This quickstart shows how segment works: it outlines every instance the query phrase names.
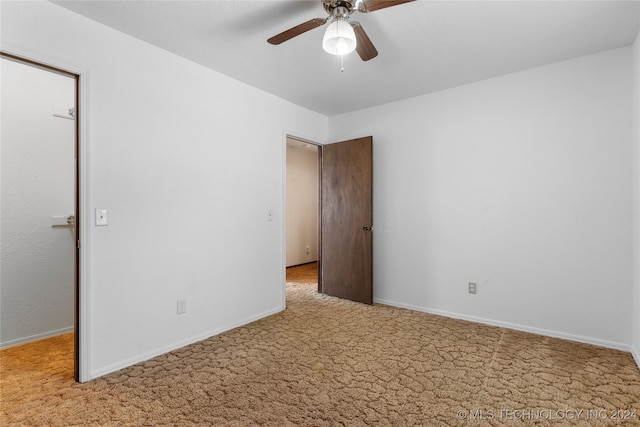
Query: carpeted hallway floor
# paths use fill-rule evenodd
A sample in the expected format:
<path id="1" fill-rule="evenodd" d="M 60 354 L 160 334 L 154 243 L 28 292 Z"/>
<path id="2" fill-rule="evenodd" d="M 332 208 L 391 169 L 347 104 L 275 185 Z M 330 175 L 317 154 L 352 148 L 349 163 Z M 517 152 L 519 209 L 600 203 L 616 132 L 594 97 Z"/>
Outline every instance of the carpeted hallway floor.
<path id="1" fill-rule="evenodd" d="M 48 356 L 42 364 L 37 354 L 19 356 L 23 346 L 0 351 L 2 411 L 0 425 L 57 426 L 138 426 L 192 425 L 233 426 L 351 426 L 370 425 L 385 426 L 554 425 L 640 425 L 640 371 L 627 353 L 380 305 L 367 306 L 318 294 L 309 275 L 295 281 L 288 277 L 286 311 L 84 384 L 73 383 L 71 353 Z M 611 419 L 616 415 L 632 418 L 625 421 Z M 43 369 L 51 361 L 55 369 Z"/>

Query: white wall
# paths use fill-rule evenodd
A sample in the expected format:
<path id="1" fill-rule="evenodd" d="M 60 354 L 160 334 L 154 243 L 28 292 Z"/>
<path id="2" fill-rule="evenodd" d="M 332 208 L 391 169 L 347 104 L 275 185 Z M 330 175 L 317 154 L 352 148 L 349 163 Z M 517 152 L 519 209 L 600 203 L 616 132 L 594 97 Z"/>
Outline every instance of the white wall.
<path id="1" fill-rule="evenodd" d="M 1 203 L 0 348 L 74 330 L 74 265 L 75 239 L 73 230 L 67 227 L 52 228 L 52 216 L 64 217 L 75 212 L 75 121 L 52 116 L 56 106 L 69 108 L 75 106 L 75 79 L 1 58 L 0 63 L 2 79 L 0 127 L 1 155 Z"/>
<path id="2" fill-rule="evenodd" d="M 630 350 L 632 333 L 631 174 L 631 48 L 621 48 L 340 116 L 330 118 L 330 140 L 340 140 L 374 134 L 374 297 L 375 301 Z M 478 282 L 478 295 L 467 294 L 467 282 Z"/>
<path id="3" fill-rule="evenodd" d="M 286 220 L 286 267 L 317 261 L 317 250 L 318 232 L 317 228 L 318 218 L 318 156 L 317 147 L 312 150 L 299 147 L 287 146 L 287 160 L 286 169 L 287 177 Z"/>
<path id="4" fill-rule="evenodd" d="M 635 40 L 633 47 L 633 139 L 633 197 L 634 253 L 633 257 L 634 273 L 634 318 L 633 323 L 634 327 L 633 336 L 634 356 L 637 364 L 640 368 L 640 32 Z"/>
<path id="5" fill-rule="evenodd" d="M 87 103 L 84 107 L 89 131 L 87 145 L 91 208 L 108 208 L 109 226 L 89 229 L 89 283 L 83 283 L 89 293 L 90 376 L 94 377 L 283 309 L 283 204 L 284 138 L 287 132 L 319 141 L 326 140 L 328 119 L 99 24 L 48 2 L 2 2 L 1 47 L 37 58 L 47 58 L 85 71 Z M 187 314 L 176 316 L 176 300 L 187 299 Z M 274 211 L 274 222 L 267 222 L 267 210 Z"/>

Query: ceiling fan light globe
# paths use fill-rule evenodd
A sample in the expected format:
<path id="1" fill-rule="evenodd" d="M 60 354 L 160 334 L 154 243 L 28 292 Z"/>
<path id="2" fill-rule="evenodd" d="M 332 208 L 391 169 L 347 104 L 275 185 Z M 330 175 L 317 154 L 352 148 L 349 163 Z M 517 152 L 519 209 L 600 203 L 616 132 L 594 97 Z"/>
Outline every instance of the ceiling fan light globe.
<path id="1" fill-rule="evenodd" d="M 336 46 L 336 50 L 339 55 L 343 55 L 344 54 L 349 53 L 349 46 L 343 37 L 339 38 L 337 43 Z"/>
<path id="2" fill-rule="evenodd" d="M 339 55 L 345 55 L 355 50 L 356 46 L 356 38 L 355 33 L 351 25 L 347 21 L 340 19 L 336 19 L 330 24 L 325 33 L 323 40 L 323 49 L 330 54 Z"/>

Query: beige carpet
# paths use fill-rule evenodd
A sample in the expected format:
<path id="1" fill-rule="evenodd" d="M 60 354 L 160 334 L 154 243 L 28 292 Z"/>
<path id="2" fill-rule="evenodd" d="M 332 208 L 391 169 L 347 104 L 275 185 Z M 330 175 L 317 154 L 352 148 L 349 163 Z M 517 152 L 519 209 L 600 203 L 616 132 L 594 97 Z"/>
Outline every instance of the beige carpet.
<path id="1" fill-rule="evenodd" d="M 20 346 L 0 351 L 2 412 L 1 425 L 58 426 L 166 426 L 214 425 L 219 426 L 349 426 L 372 425 L 382 426 L 552 425 L 640 425 L 640 420 L 614 421 L 614 415 L 640 418 L 640 371 L 627 353 L 378 305 L 367 306 L 317 294 L 313 284 L 288 283 L 286 311 L 82 385 L 72 382 L 72 354 L 67 350 L 41 363 L 35 353 L 27 357 Z M 50 361 L 55 366 L 50 371 L 42 367 Z"/>

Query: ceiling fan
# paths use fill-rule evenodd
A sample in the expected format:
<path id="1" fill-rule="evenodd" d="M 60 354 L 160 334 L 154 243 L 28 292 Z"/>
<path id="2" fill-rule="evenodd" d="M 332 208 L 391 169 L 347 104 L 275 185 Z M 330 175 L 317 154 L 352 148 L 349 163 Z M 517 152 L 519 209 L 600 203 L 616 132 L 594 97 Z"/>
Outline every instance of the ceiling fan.
<path id="1" fill-rule="evenodd" d="M 321 26 L 330 21 L 331 22 L 325 33 L 323 40 L 323 49 L 329 53 L 342 56 L 355 50 L 364 62 L 376 57 L 378 52 L 359 22 L 355 21 L 349 21 L 350 16 L 356 11 L 366 13 L 410 2 L 416 0 L 320 0 L 329 17 L 323 18 L 315 18 L 293 27 L 268 39 L 269 44 L 278 45 L 308 31 Z"/>

